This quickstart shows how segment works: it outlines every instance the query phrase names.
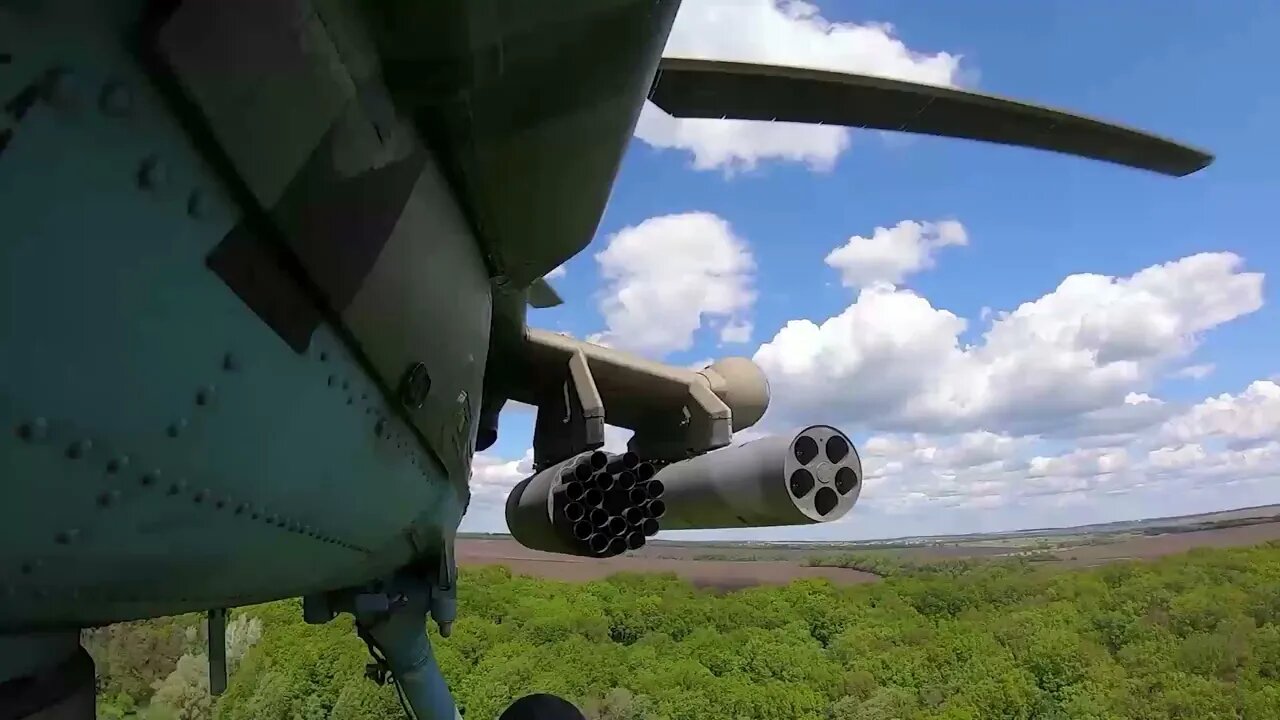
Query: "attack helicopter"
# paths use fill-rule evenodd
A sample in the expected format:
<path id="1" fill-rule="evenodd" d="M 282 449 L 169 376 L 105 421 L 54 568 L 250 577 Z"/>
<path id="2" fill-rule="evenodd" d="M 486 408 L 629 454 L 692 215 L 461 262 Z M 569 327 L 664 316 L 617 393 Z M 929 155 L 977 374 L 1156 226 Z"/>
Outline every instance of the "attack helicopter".
<path id="1" fill-rule="evenodd" d="M 675 117 L 814 123 L 944 136 L 1066 153 L 1173 176 L 1188 175 L 1211 163 L 1209 154 L 1146 133 L 1047 108 L 965 91 L 812 69 L 662 56 L 679 0 L 464 0 L 357 2 L 338 0 L 8 0 L 0 5 L 0 261 L 7 290 L 0 320 L 0 448 L 6 495 L 0 507 L 0 718 L 93 718 L 94 667 L 78 640 L 80 628 L 185 612 L 208 613 L 211 688 L 226 687 L 223 634 L 228 608 L 300 596 L 306 621 L 321 624 L 347 612 L 417 719 L 459 716 L 424 629 L 430 619 L 447 639 L 456 614 L 455 534 L 469 503 L 470 460 L 497 439 L 499 413 L 509 400 L 536 406 L 534 474 L 513 489 L 506 507 L 512 535 L 535 549 L 601 558 L 640 547 L 657 529 L 744 527 L 831 522 L 855 506 L 863 477 L 856 449 L 841 430 L 823 425 L 734 445 L 733 434 L 757 423 L 769 402 L 769 383 L 750 359 L 728 357 L 696 372 L 527 326 L 527 310 L 562 302 L 543 276 L 584 249 L 596 232 L 619 165 L 646 101 Z M 505 717 L 574 717 L 569 704 L 535 695 L 515 703 Z M 601 451 L 605 423 L 635 431 L 626 453 Z"/>

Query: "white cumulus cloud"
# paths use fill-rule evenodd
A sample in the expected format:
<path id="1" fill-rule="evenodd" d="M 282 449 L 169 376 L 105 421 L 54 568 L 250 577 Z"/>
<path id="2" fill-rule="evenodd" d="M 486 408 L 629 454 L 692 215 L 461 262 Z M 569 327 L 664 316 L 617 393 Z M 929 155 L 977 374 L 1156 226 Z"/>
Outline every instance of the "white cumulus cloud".
<path id="1" fill-rule="evenodd" d="M 922 222 L 903 220 L 892 228 L 876 227 L 870 237 L 854 235 L 842 246 L 832 251 L 825 259 L 826 264 L 838 270 L 845 286 L 863 287 L 876 283 L 900 284 L 908 275 L 934 266 L 934 254 L 943 247 L 968 245 L 967 231 L 958 221 Z"/>
<path id="2" fill-rule="evenodd" d="M 887 430 L 959 431 L 981 429 L 1018 434 L 1070 430 L 1080 436 L 1134 431 L 1143 424 L 1164 419 L 1161 403 L 1141 393 L 1165 366 L 1195 350 L 1203 332 L 1261 307 L 1262 274 L 1241 271 L 1242 259 L 1230 253 L 1206 253 L 1147 268 L 1125 278 L 1083 273 L 1065 278 L 1055 290 L 1012 311 L 996 313 L 978 343 L 964 346 L 959 339 L 968 322 L 911 291 L 881 284 L 862 289 L 854 303 L 835 316 L 819 322 L 803 319 L 790 321 L 754 355 L 770 379 L 775 400 L 770 412 L 790 421 L 810 417 Z"/>
<path id="3" fill-rule="evenodd" d="M 796 66 L 880 76 L 944 86 L 956 85 L 961 57 L 947 52 L 923 53 L 911 49 L 896 35 L 892 24 L 832 22 L 822 16 L 817 6 L 796 0 L 686 0 L 681 7 L 664 53 L 668 56 Z M 695 169 L 751 170 L 762 160 L 777 159 L 801 162 L 817 170 L 830 169 L 839 155 L 849 147 L 849 132 L 846 128 L 788 123 L 672 118 L 651 104 L 645 104 L 635 134 L 650 146 L 691 151 Z"/>
<path id="4" fill-rule="evenodd" d="M 470 481 L 473 503 L 484 505 L 500 505 L 505 502 L 508 493 L 518 482 L 532 473 L 533 452 L 530 448 L 520 459 L 505 459 L 490 452 L 481 452 L 474 455 L 472 463 L 472 473 Z"/>
<path id="5" fill-rule="evenodd" d="M 658 356 L 689 348 L 705 319 L 718 318 L 727 321 L 720 335 L 725 342 L 741 341 L 750 336 L 750 326 L 747 316 L 755 300 L 754 279 L 755 262 L 746 243 L 734 234 L 728 222 L 711 213 L 695 212 L 650 218 L 634 226 L 627 227 L 609 237 L 605 249 L 595 256 L 606 284 L 598 306 L 608 329 L 590 339 L 616 347 Z"/>
<path id="6" fill-rule="evenodd" d="M 1242 392 L 1236 395 L 1225 393 L 1206 399 L 1182 414 L 1167 421 L 1162 429 L 1165 437 L 1183 442 L 1208 437 L 1247 442 L 1280 438 L 1280 384 L 1271 380 L 1259 380 L 1252 383 Z"/>

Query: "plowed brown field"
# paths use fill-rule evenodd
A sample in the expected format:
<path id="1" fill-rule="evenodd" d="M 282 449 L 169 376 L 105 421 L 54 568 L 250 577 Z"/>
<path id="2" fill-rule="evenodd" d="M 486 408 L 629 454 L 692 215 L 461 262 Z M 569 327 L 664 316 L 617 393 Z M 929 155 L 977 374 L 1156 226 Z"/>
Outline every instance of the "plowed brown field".
<path id="1" fill-rule="evenodd" d="M 832 567 L 804 567 L 802 557 L 790 560 L 729 561 L 664 558 L 626 555 L 605 559 L 584 558 L 529 550 L 509 538 L 479 539 L 458 539 L 457 558 L 460 565 L 506 565 L 512 572 L 565 581 L 584 581 L 601 578 L 620 572 L 671 572 L 700 587 L 729 590 L 765 584 L 784 584 L 800 578 L 825 577 L 836 583 L 846 584 L 872 582 L 879 579 L 877 575 L 849 569 Z"/>

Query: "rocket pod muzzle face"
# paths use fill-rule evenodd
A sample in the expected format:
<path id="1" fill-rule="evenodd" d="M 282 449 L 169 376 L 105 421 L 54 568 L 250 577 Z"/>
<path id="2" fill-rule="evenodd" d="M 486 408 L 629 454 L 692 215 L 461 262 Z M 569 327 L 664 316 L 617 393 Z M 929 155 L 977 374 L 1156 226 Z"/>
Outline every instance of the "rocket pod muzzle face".
<path id="1" fill-rule="evenodd" d="M 860 459 L 851 442 L 841 431 L 829 426 L 817 425 L 808 427 L 795 436 L 789 446 L 784 467 L 784 475 L 789 497 L 803 514 L 815 522 L 829 522 L 846 514 L 856 503 L 861 492 L 863 475 Z"/>
<path id="2" fill-rule="evenodd" d="M 637 485 L 638 474 L 651 478 L 655 473 L 653 466 L 632 453 L 612 455 L 597 451 L 588 451 L 559 462 L 518 483 L 509 495 L 506 506 L 506 519 L 512 537 L 525 546 L 536 550 L 583 556 L 608 557 L 639 548 L 658 530 L 657 522 L 663 515 L 663 483 L 652 479 Z"/>
<path id="3" fill-rule="evenodd" d="M 651 482 L 664 484 L 665 515 L 661 527 L 673 530 L 788 526 L 832 522 L 850 512 L 860 496 L 863 477 L 861 463 L 855 448 L 846 435 L 832 426 L 814 425 L 792 434 L 766 436 L 664 466 Z"/>

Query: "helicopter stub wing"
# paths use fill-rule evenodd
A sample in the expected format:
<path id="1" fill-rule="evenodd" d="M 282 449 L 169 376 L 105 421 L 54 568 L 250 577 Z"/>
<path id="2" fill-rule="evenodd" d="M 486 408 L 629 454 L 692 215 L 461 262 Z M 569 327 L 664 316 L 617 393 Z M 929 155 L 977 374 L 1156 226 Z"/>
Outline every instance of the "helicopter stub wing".
<path id="1" fill-rule="evenodd" d="M 886 78 L 803 68 L 683 58 L 663 58 L 649 100 L 674 117 L 772 121 L 824 124 L 960 138 L 1027 147 L 1080 156 L 1175 176 L 1186 176 L 1211 164 L 1213 155 L 1155 135 L 1073 113 L 989 95 Z"/>

